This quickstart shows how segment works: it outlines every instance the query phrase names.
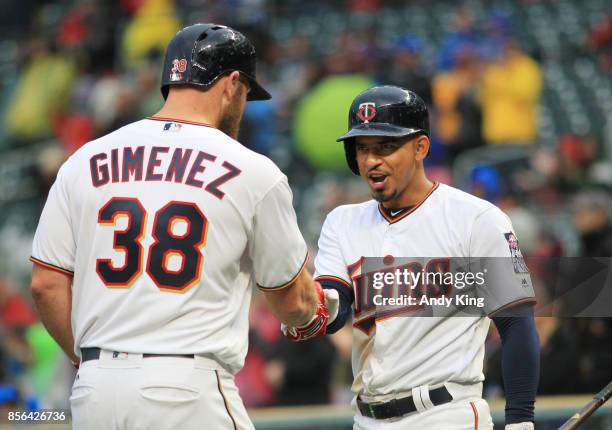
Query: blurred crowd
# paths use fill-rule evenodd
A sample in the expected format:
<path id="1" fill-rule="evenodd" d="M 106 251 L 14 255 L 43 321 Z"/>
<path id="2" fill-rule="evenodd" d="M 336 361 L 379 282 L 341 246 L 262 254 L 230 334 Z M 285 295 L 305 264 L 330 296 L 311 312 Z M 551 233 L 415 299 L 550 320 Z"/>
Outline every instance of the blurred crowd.
<path id="1" fill-rule="evenodd" d="M 430 29 L 428 21 L 416 31 L 402 23 L 391 35 L 388 30 L 397 19 L 393 8 L 412 13 L 406 20 L 432 19 L 414 2 L 355 0 L 320 2 L 245 0 L 19 0 L 0 4 L 0 32 L 14 55 L 0 69 L 14 71 L 1 78 L 0 119 L 0 176 L 12 161 L 33 153 L 31 166 L 18 172 L 34 185 L 29 212 L 18 215 L 35 221 L 57 170 L 66 157 L 88 141 L 155 112 L 164 103 L 158 88 L 163 52 L 170 37 L 184 25 L 194 22 L 215 22 L 236 27 L 249 36 L 259 51 L 258 79 L 273 95 L 273 100 L 248 104 L 239 141 L 256 151 L 271 157 L 288 175 L 303 232 L 315 256 L 318 233 L 325 215 L 337 205 L 369 199 L 366 187 L 346 169 L 342 146 L 333 141 L 345 130 L 348 104 L 358 92 L 376 83 L 401 85 L 418 93 L 430 106 L 433 144 L 427 163 L 429 177 L 458 187 L 499 205 L 511 218 L 526 257 L 612 257 L 612 118 L 608 109 L 600 112 L 599 120 L 570 127 L 557 119 L 554 129 L 542 119 L 545 92 L 552 85 L 543 69 L 551 60 L 550 53 L 529 45 L 515 9 L 544 6 L 545 0 L 508 1 L 514 8 L 498 10 L 479 1 L 446 2 L 446 18 Z M 247 407 L 258 406 L 349 402 L 351 327 L 332 337 L 295 345 L 283 340 L 276 321 L 256 292 L 251 311 L 250 348 L 246 366 L 236 377 Z M 71 369 L 35 317 L 27 289 L 27 277 L 0 275 L 0 405 L 65 406 L 65 391 L 71 382 Z M 537 320 L 542 350 L 541 394 L 591 393 L 599 389 L 612 378 L 612 319 L 599 318 L 561 318 L 553 316 Z M 612 70 L 612 12 L 608 11 L 569 48 L 603 77 Z M 492 331 L 487 342 L 487 396 L 501 396 L 503 384 L 499 368 L 499 337 Z M 16 206 L 10 186 L 0 184 L 0 211 L 9 214 Z M 0 233 L 11 228 L 9 216 L 0 217 Z M 16 234 L 22 241 L 31 238 L 32 231 Z M 5 244 L 0 256 L 12 254 Z M 30 269 L 24 261 L 21 272 Z"/>

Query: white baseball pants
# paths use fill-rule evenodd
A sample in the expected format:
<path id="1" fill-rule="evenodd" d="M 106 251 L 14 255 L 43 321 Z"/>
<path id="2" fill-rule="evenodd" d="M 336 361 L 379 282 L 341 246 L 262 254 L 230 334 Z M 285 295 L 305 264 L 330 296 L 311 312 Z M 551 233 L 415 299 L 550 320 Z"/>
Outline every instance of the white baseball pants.
<path id="1" fill-rule="evenodd" d="M 219 365 L 215 360 L 203 357 L 188 358 L 172 357 L 151 357 L 143 358 L 141 354 L 115 354 L 102 350 L 99 359 L 82 363 L 74 383 L 70 400 L 74 430 L 202 430 L 254 430 L 234 382 L 233 376 Z"/>

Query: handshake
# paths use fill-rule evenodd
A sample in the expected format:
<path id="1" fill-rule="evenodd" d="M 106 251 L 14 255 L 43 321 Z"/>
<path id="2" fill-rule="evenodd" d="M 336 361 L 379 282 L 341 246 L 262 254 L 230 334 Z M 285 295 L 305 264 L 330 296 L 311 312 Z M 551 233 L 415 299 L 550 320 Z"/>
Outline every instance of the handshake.
<path id="1" fill-rule="evenodd" d="M 338 291 L 331 289 L 323 289 L 320 283 L 315 280 L 315 286 L 318 299 L 319 300 L 314 315 L 309 322 L 304 325 L 297 327 L 291 327 L 281 322 L 281 330 L 285 337 L 293 341 L 302 341 L 310 339 L 314 337 L 322 336 L 326 334 L 327 326 L 335 320 L 338 314 L 339 302 L 340 301 Z"/>

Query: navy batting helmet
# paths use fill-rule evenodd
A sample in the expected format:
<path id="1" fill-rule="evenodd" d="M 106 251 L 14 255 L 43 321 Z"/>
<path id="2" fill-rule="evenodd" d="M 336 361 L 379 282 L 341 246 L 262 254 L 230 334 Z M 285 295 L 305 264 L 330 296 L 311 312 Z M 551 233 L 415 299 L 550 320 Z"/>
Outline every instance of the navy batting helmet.
<path id="1" fill-rule="evenodd" d="M 250 90 L 246 100 L 266 100 L 271 98 L 270 94 L 256 82 L 256 54 L 255 49 L 249 40 L 241 33 L 226 26 L 211 24 L 195 24 L 178 31 L 167 47 L 163 69 L 161 87 L 162 97 L 167 98 L 170 85 L 193 85 L 203 87 L 208 87 L 224 74 L 237 70 L 250 84 Z"/>
<path id="2" fill-rule="evenodd" d="M 427 106 L 424 102 L 416 93 L 397 86 L 377 86 L 360 93 L 353 101 L 350 107 L 348 122 L 349 131 L 336 140 L 344 142 L 345 152 L 347 162 L 352 172 L 359 175 L 354 142 L 356 137 L 363 136 L 385 136 L 398 138 L 421 134 L 429 136 L 429 119 Z"/>

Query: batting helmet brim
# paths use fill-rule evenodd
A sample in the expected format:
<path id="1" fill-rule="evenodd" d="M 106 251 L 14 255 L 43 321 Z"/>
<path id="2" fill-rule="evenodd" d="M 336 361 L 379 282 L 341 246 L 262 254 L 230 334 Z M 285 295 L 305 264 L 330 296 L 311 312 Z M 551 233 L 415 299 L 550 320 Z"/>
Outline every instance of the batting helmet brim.
<path id="1" fill-rule="evenodd" d="M 267 91 L 252 77 L 244 73 L 240 74 L 248 81 L 250 86 L 250 90 L 247 96 L 247 101 L 268 100 L 272 98 L 271 94 Z"/>
<path id="2" fill-rule="evenodd" d="M 426 133 L 426 131 L 421 129 L 401 127 L 386 123 L 365 123 L 352 127 L 348 132 L 341 136 L 335 141 L 339 142 L 358 137 L 365 136 L 383 136 L 397 138 L 405 137 L 417 133 Z"/>
<path id="3" fill-rule="evenodd" d="M 272 98 L 271 94 L 267 91 L 252 77 L 246 74 L 241 72 L 242 77 L 249 82 L 250 89 L 247 95 L 247 101 L 268 100 Z M 183 85 L 188 85 L 202 88 L 206 89 L 215 83 L 220 76 L 219 76 L 210 83 L 201 83 L 193 82 L 183 83 Z M 161 90 L 164 100 L 167 99 L 168 94 L 170 85 L 162 85 Z"/>

